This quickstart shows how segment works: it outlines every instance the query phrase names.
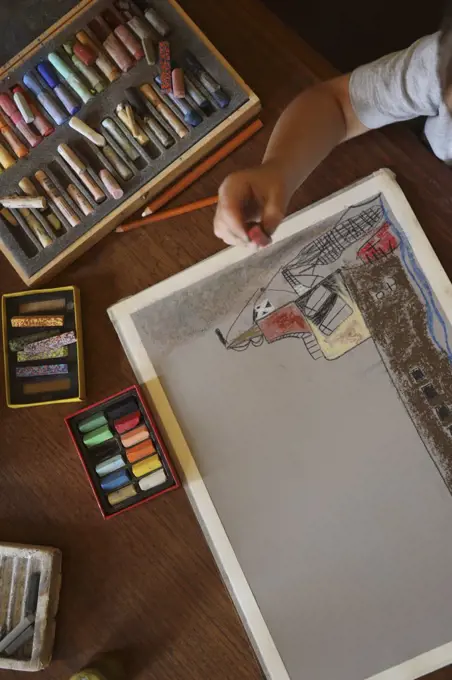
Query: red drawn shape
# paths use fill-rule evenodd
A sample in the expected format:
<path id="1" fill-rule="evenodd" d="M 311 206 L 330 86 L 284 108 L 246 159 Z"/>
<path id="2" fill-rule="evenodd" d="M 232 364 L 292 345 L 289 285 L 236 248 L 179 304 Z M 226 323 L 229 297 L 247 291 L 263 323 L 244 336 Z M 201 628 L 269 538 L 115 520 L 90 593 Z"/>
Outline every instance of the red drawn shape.
<path id="1" fill-rule="evenodd" d="M 365 263 L 374 261 L 383 255 L 390 254 L 398 245 L 398 239 L 390 230 L 391 225 L 386 222 L 357 252 L 357 256 Z"/>
<path id="2" fill-rule="evenodd" d="M 271 343 L 287 335 L 299 334 L 312 332 L 310 327 L 300 309 L 294 303 L 290 303 L 276 310 L 264 318 L 258 321 L 257 323 L 263 334 L 267 342 Z"/>

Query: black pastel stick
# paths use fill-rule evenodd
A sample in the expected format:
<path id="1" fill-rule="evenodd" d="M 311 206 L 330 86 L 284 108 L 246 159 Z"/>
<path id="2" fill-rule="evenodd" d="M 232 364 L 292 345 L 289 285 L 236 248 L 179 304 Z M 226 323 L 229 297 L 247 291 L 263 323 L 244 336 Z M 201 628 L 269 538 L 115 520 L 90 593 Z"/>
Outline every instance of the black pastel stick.
<path id="1" fill-rule="evenodd" d="M 26 596 L 25 609 L 25 616 L 34 615 L 36 614 L 37 605 L 39 592 L 40 578 L 40 572 L 34 572 L 30 575 L 29 582 Z"/>
<path id="2" fill-rule="evenodd" d="M 136 399 L 132 398 L 128 398 L 127 400 L 117 405 L 107 409 L 107 414 L 109 418 L 113 421 L 118 419 L 123 416 L 128 415 L 133 412 L 139 410 L 139 408 Z"/>
<path id="3" fill-rule="evenodd" d="M 135 89 L 136 88 L 128 87 L 125 91 L 126 96 L 128 101 L 138 114 L 144 118 L 149 115 L 149 111 L 141 98 Z"/>

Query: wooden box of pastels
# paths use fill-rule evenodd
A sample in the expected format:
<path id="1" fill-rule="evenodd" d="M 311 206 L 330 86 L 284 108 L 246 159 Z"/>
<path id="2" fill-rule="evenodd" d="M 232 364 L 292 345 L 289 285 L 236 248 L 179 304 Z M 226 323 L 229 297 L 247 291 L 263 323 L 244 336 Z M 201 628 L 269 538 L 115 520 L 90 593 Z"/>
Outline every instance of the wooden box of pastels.
<path id="1" fill-rule="evenodd" d="M 83 354 L 79 292 L 74 286 L 8 294 L 2 295 L 2 322 L 5 375 L 7 403 L 9 407 L 16 408 L 66 402 L 82 401 L 85 393 Z"/>
<path id="2" fill-rule="evenodd" d="M 39 671 L 48 666 L 51 660 L 55 631 L 55 619 L 58 608 L 61 582 L 61 552 L 56 548 L 28 545 L 0 543 L 0 668 L 5 670 L 24 671 Z"/>
<path id="3" fill-rule="evenodd" d="M 101 238 L 235 132 L 261 109 L 258 99 L 174 0 L 136 0 L 82 0 L 77 7 L 0 70 L 0 164 L 4 167 L 0 180 L 3 205 L 0 217 L 0 247 L 27 286 L 51 276 Z"/>
<path id="4" fill-rule="evenodd" d="M 72 439 L 81 459 L 103 517 L 109 518 L 159 495 L 178 488 L 180 484 L 154 420 L 144 401 L 138 386 L 133 386 L 109 398 L 82 410 L 65 419 Z"/>

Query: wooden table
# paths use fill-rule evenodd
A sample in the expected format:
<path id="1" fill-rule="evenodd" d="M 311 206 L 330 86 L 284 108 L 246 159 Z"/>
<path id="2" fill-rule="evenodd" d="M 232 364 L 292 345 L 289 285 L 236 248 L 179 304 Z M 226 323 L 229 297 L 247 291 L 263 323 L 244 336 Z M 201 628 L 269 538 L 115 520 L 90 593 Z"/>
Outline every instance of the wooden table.
<path id="1" fill-rule="evenodd" d="M 63 583 L 53 664 L 39 678 L 64 680 L 102 651 L 121 650 L 127 669 L 127 678 L 169 680 L 255 680 L 262 676 L 183 490 L 175 492 L 109 522 L 102 519 L 64 425 L 63 417 L 76 410 L 76 405 L 7 410 L 1 381 L 0 444 L 1 455 L 0 510 L 1 540 L 58 546 L 63 552 Z M 189 266 L 223 248 L 212 234 L 213 208 L 127 234 L 109 236 L 51 282 L 54 286 L 74 284 L 81 288 L 89 404 L 133 383 L 134 377 L 105 311 L 109 305 Z M 256 0 L 226 0 L 208 3 L 203 0 L 182 0 L 182 5 L 262 99 L 265 130 L 178 199 L 172 205 L 213 194 L 227 173 L 259 161 L 273 124 L 283 108 L 299 90 L 332 73 L 330 67 Z M 385 132 L 375 132 L 338 148 L 305 183 L 293 200 L 291 209 L 299 209 L 384 166 L 392 168 L 448 273 L 452 276 L 452 177 L 449 170 L 433 157 L 407 129 L 397 126 Z M 5 259 L 1 261 L 0 292 L 20 291 L 24 287 Z M 452 679 L 451 669 L 435 673 L 435 680 Z M 3 672 L 2 677 L 16 679 L 18 674 Z"/>

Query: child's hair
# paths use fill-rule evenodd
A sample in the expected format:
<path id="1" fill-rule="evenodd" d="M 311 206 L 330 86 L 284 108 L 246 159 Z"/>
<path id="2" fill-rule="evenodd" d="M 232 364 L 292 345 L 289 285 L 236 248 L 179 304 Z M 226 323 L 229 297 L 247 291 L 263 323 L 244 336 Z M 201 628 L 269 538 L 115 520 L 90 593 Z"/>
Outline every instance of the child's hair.
<path id="1" fill-rule="evenodd" d="M 443 20 L 441 28 L 439 44 L 438 72 L 444 100 L 451 110 L 452 108 L 452 0 L 446 0 Z"/>

